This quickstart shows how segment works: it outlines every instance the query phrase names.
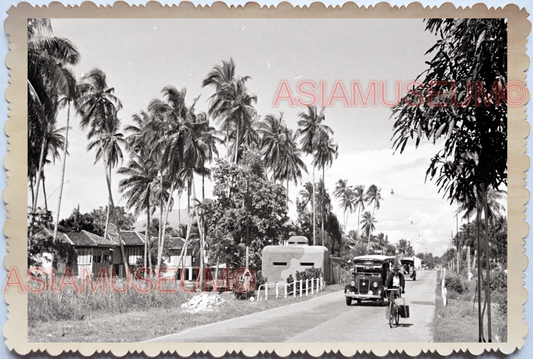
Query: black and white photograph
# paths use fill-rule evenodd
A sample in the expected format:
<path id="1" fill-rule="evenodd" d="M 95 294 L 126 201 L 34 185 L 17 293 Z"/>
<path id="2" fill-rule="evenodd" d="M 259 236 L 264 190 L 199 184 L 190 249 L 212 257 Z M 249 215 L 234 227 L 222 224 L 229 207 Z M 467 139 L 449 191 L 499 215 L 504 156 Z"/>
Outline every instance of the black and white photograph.
<path id="1" fill-rule="evenodd" d="M 298 18 L 193 18 L 59 17 L 27 17 L 27 103 L 27 269 L 10 269 L 4 291 L 27 291 L 27 343 L 508 343 L 510 321 L 508 313 L 509 220 L 509 113 L 526 105 L 528 95 L 524 83 L 509 76 L 509 21 L 506 17 Z"/>

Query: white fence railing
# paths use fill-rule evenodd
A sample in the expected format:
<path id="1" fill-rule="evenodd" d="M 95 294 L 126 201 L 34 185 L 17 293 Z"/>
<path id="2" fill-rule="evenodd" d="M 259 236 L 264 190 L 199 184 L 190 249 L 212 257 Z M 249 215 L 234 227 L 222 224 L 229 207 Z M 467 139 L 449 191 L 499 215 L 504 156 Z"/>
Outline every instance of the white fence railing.
<path id="1" fill-rule="evenodd" d="M 259 286 L 257 297 L 259 301 L 264 297 L 264 300 L 268 300 L 269 295 L 275 295 L 275 298 L 280 298 L 282 295 L 284 299 L 290 296 L 296 297 L 298 296 L 302 297 L 303 295 L 307 296 L 310 294 L 312 295 L 316 292 L 322 291 L 325 287 L 323 277 L 317 278 L 296 281 L 296 280 L 291 283 L 265 283 Z M 263 297 L 260 295 L 263 290 Z"/>

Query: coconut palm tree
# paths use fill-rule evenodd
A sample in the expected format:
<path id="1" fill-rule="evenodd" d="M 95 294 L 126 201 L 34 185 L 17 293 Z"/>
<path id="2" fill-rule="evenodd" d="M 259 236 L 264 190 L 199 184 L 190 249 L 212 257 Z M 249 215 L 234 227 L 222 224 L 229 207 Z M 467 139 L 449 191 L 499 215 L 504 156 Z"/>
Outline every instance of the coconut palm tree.
<path id="1" fill-rule="evenodd" d="M 357 230 L 359 233 L 360 229 L 360 220 L 361 210 L 365 210 L 365 186 L 363 185 L 357 185 L 353 187 L 353 208 L 358 210 L 358 221 L 357 219 L 358 226 Z"/>
<path id="2" fill-rule="evenodd" d="M 186 92 L 185 88 L 178 90 L 172 86 L 168 86 L 162 89 L 163 99 L 155 99 L 151 101 L 148 107 L 148 111 L 150 119 L 147 124 L 143 129 L 144 136 L 151 139 L 150 153 L 158 164 L 159 172 L 158 176 L 162 184 L 164 182 L 163 177 L 169 178 L 170 184 L 169 192 L 165 206 L 164 213 L 164 219 L 161 224 L 160 235 L 158 249 L 158 269 L 160 264 L 162 254 L 164 247 L 164 235 L 168 218 L 173 200 L 174 191 L 183 185 L 184 181 L 185 167 L 184 162 L 184 147 L 187 140 L 187 130 L 184 124 L 188 115 L 188 109 L 185 103 Z"/>
<path id="3" fill-rule="evenodd" d="M 297 184 L 302 175 L 302 170 L 307 173 L 307 169 L 301 157 L 301 152 L 297 145 L 297 136 L 292 130 L 288 129 L 283 119 L 283 113 L 277 116 L 271 114 L 266 116 L 260 123 L 258 127 L 258 132 L 261 136 L 260 152 L 263 157 L 265 164 L 271 171 L 271 177 L 273 181 L 286 181 L 287 201 L 288 206 L 288 188 L 291 181 Z"/>
<path id="4" fill-rule="evenodd" d="M 125 146 L 126 142 L 123 133 L 119 132 L 121 123 L 120 119 L 115 118 L 115 120 L 109 122 L 107 128 L 100 133 L 97 138 L 89 142 L 87 149 L 88 151 L 96 149 L 95 162 L 96 164 L 103 156 L 107 156 L 107 161 L 103 161 L 107 164 L 107 175 L 111 182 L 112 176 L 112 169 L 116 167 L 119 163 L 122 163 L 124 158 L 121 146 Z M 107 237 L 108 230 L 110 206 L 107 206 L 106 223 L 105 222 L 104 238 Z"/>
<path id="5" fill-rule="evenodd" d="M 228 157 L 232 158 L 234 163 L 237 163 L 241 154 L 241 143 L 257 143 L 259 139 L 253 128 L 253 123 L 257 117 L 255 109 L 253 106 L 257 101 L 257 96 L 248 93 L 246 83 L 250 78 L 248 75 L 243 77 L 236 75 L 234 62 L 232 58 L 228 61 L 222 61 L 222 65 L 215 65 L 203 81 L 202 87 L 211 86 L 215 88 L 215 92 L 210 98 L 210 104 L 208 113 L 210 117 L 221 123 L 221 130 L 226 132 L 226 146 L 228 153 Z"/>
<path id="6" fill-rule="evenodd" d="M 344 213 L 344 230 L 347 231 L 347 212 L 353 212 L 354 206 L 353 200 L 354 196 L 354 192 L 352 187 L 348 185 L 348 180 L 339 179 L 337 183 L 335 188 L 334 195 L 340 202 L 340 207 Z"/>
<path id="7" fill-rule="evenodd" d="M 279 162 L 278 162 L 274 171 L 274 178 L 286 181 L 287 201 L 287 206 L 288 208 L 289 194 L 289 183 L 292 181 L 296 186 L 302 177 L 302 171 L 308 174 L 307 168 L 301 157 L 301 151 L 297 144 L 297 135 L 291 130 L 287 128 L 287 134 L 283 152 Z"/>
<path id="8" fill-rule="evenodd" d="M 270 169 L 272 174 L 271 178 L 275 181 L 274 174 L 275 170 L 281 159 L 287 137 L 287 128 L 283 118 L 283 113 L 280 112 L 279 116 L 271 114 L 265 116 L 260 122 L 258 128 L 258 132 L 261 136 L 260 151 L 262 157 L 263 157 L 265 166 Z"/>
<path id="9" fill-rule="evenodd" d="M 81 117 L 80 126 L 83 130 L 88 128 L 88 139 L 92 140 L 93 138 L 102 139 L 102 145 L 107 142 L 110 146 L 100 147 L 102 150 L 96 154 L 98 161 L 98 156 L 103 159 L 107 187 L 111 210 L 115 221 L 118 237 L 120 238 L 120 229 L 115 211 L 113 196 L 111 188 L 111 180 L 109 168 L 114 164 L 109 162 L 113 162 L 118 155 L 111 139 L 113 134 L 117 132 L 117 112 L 121 109 L 122 105 L 120 101 L 114 94 L 114 89 L 108 87 L 105 73 L 101 69 L 95 68 L 88 73 L 83 75 L 79 87 L 79 91 L 80 95 L 78 103 L 78 111 Z M 125 271 L 129 269 L 123 243 L 119 240 Z M 103 140 L 103 139 L 108 137 L 109 141 Z"/>
<path id="10" fill-rule="evenodd" d="M 333 133 L 331 129 L 326 125 L 322 124 L 325 119 L 324 112 L 325 108 L 322 108 L 319 113 L 316 106 L 308 106 L 307 112 L 301 112 L 297 115 L 301 118 L 298 121 L 298 127 L 297 134 L 300 138 L 301 147 L 303 152 L 309 155 L 314 155 L 318 143 L 322 136 L 327 136 Z M 316 225 L 314 197 L 315 169 L 316 166 L 313 166 L 313 174 L 312 178 L 313 190 L 312 200 L 313 232 L 313 245 L 316 245 L 315 230 Z"/>
<path id="11" fill-rule="evenodd" d="M 338 145 L 333 143 L 333 139 L 326 135 L 322 135 L 324 136 L 320 136 L 315 151 L 315 155 L 312 164 L 315 167 L 322 169 L 322 182 L 324 185 L 325 177 L 325 167 L 328 166 L 328 167 L 332 165 L 333 160 L 337 158 L 338 154 Z M 323 246 L 324 240 L 324 228 L 325 216 L 324 218 L 325 209 L 321 207 L 321 212 L 323 217 L 321 219 L 321 240 Z M 322 205 L 324 205 L 324 186 L 323 184 L 321 193 L 322 199 Z"/>
<path id="12" fill-rule="evenodd" d="M 151 204 L 152 203 L 155 190 L 159 185 L 159 181 L 157 164 L 150 158 L 141 158 L 133 153 L 127 166 L 119 168 L 118 173 L 127 177 L 119 181 L 119 189 L 126 200 L 126 208 L 133 209 L 136 216 L 145 211 L 147 216 L 144 249 L 144 268 L 147 268 L 148 248 L 150 241 L 150 228 L 151 220 L 150 216 L 155 211 Z"/>
<path id="13" fill-rule="evenodd" d="M 32 212 L 36 211 L 40 184 L 46 159 L 45 155 L 48 147 L 47 139 L 55 130 L 56 121 L 59 108 L 61 96 L 68 94 L 74 86 L 75 82 L 67 67 L 75 64 L 79 61 L 80 55 L 74 44 L 67 39 L 53 36 L 51 23 L 49 19 L 32 19 L 27 21 L 28 39 L 28 164 L 28 172 L 29 182 L 32 192 Z M 32 233 L 33 223 L 30 223 L 30 234 Z"/>
<path id="14" fill-rule="evenodd" d="M 375 223 L 377 222 L 374 217 L 373 214 L 368 211 L 367 211 L 363 213 L 363 214 L 361 222 L 362 226 L 362 230 L 365 232 L 367 239 L 367 252 L 369 252 L 370 248 L 370 240 L 371 234 L 375 229 Z"/>
<path id="15" fill-rule="evenodd" d="M 373 185 L 370 185 L 366 193 L 365 194 L 365 201 L 370 205 L 374 204 L 373 205 L 373 209 L 372 213 L 374 216 L 375 210 L 380 208 L 380 201 L 382 200 L 381 193 L 381 189 L 378 189 L 377 185 L 371 184 Z"/>
<path id="16" fill-rule="evenodd" d="M 61 176 L 57 207 L 56 216 L 54 227 L 53 238 L 53 242 L 55 242 L 57 238 L 57 234 L 60 214 L 61 204 L 64 185 L 66 165 L 66 161 L 68 148 L 68 137 L 70 122 L 70 113 L 72 103 L 75 103 L 78 95 L 77 84 L 74 79 L 74 75 L 70 71 L 70 78 L 74 80 L 73 86 L 69 86 L 69 90 L 67 94 L 62 97 L 59 103 L 60 108 L 67 107 L 67 120 L 65 128 L 65 143 L 62 162 Z"/>

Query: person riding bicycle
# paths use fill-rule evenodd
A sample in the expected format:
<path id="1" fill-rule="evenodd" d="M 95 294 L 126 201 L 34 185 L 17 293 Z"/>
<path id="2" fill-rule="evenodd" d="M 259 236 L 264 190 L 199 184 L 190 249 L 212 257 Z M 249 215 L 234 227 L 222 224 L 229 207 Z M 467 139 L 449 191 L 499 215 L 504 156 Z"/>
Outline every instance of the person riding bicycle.
<path id="1" fill-rule="evenodd" d="M 388 277 L 385 285 L 387 289 L 391 289 L 396 288 L 402 289 L 398 292 L 398 296 L 401 297 L 401 293 L 405 293 L 405 280 L 404 276 L 401 272 L 401 266 L 397 264 L 393 267 L 393 271 Z"/>

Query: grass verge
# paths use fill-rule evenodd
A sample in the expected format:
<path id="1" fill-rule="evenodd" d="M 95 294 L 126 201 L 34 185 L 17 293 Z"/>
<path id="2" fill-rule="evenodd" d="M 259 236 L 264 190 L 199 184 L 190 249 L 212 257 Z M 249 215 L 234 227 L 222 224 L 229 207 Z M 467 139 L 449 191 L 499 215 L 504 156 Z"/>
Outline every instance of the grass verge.
<path id="1" fill-rule="evenodd" d="M 341 285 L 330 285 L 325 290 L 312 296 L 281 299 L 274 299 L 256 302 L 236 299 L 233 294 L 221 294 L 226 301 L 218 310 L 195 314 L 187 313 L 181 310 L 181 306 L 192 294 L 177 293 L 167 295 L 167 300 L 159 299 L 160 305 L 155 307 L 129 310 L 126 306 L 116 304 L 113 308 L 118 311 L 110 312 L 103 307 L 90 311 L 85 311 L 85 315 L 69 316 L 69 319 L 51 320 L 30 320 L 28 324 L 28 342 L 137 342 L 175 333 L 194 327 L 234 318 L 307 300 L 337 291 L 342 290 Z M 112 297 L 105 300 L 111 301 Z M 149 303 L 149 299 L 145 300 Z"/>
<path id="2" fill-rule="evenodd" d="M 435 317 L 433 323 L 433 338 L 435 342 L 479 342 L 478 310 L 475 281 L 465 282 L 464 289 L 459 293 L 451 288 L 447 288 L 447 304 L 445 307 L 442 299 L 441 286 L 441 271 L 437 273 L 436 306 Z M 492 342 L 505 342 L 507 339 L 507 316 L 505 310 L 501 309 L 499 304 L 501 297 L 504 293 L 495 292 L 491 293 L 492 337 Z M 487 330 L 488 326 L 486 308 L 483 323 L 484 338 L 488 338 Z M 484 297 L 482 297 L 482 311 L 483 307 Z"/>

